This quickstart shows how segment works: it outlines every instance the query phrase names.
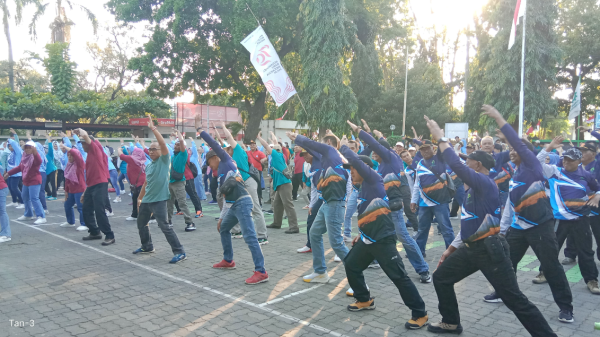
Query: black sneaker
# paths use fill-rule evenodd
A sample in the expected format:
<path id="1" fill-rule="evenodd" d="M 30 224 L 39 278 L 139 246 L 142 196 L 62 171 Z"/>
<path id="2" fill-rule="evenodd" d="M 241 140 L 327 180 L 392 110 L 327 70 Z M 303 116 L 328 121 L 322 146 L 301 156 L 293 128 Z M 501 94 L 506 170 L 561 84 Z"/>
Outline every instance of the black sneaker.
<path id="1" fill-rule="evenodd" d="M 276 224 L 272 224 L 265 226 L 268 228 L 278 229 L 281 229 L 281 225 L 279 226 L 274 225 Z"/>
<path id="2" fill-rule="evenodd" d="M 115 239 L 113 238 L 111 239 L 106 239 L 100 244 L 103 246 L 107 246 L 115 243 Z"/>
<path id="3" fill-rule="evenodd" d="M 497 295 L 498 294 L 494 292 L 489 295 L 484 296 L 484 301 L 488 303 L 501 303 L 503 302 L 501 298 Z"/>
<path id="4" fill-rule="evenodd" d="M 456 325 L 449 324 L 442 322 L 438 322 L 440 323 L 432 323 L 428 325 L 427 329 L 429 332 L 440 333 L 446 333 L 461 334 L 463 330 L 462 326 L 460 324 Z"/>
<path id="5" fill-rule="evenodd" d="M 430 275 L 429 271 L 425 272 L 420 274 L 420 282 L 423 283 L 431 283 L 432 281 L 432 279 Z"/>
<path id="6" fill-rule="evenodd" d="M 299 233 L 299 229 L 297 228 L 295 229 L 289 229 L 284 232 L 287 234 L 294 234 Z"/>
<path id="7" fill-rule="evenodd" d="M 574 321 L 573 313 L 571 311 L 567 310 L 561 310 L 559 314 L 559 316 L 558 320 L 562 322 L 569 323 L 575 322 Z"/>
<path id="8" fill-rule="evenodd" d="M 85 237 L 83 237 L 83 240 L 87 241 L 88 240 L 100 240 L 102 239 L 102 235 L 101 234 L 95 235 L 91 235 L 91 234 Z"/>
<path id="9" fill-rule="evenodd" d="M 186 228 L 185 229 L 186 232 L 190 232 L 196 230 L 196 228 L 195 224 L 191 223 L 192 224 L 187 224 Z"/>

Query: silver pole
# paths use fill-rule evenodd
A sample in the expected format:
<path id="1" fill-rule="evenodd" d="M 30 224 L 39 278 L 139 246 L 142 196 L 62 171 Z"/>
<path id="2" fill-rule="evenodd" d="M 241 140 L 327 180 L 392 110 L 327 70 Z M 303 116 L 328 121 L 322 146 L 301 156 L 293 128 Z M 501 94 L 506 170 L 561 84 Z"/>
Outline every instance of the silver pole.
<path id="1" fill-rule="evenodd" d="M 468 87 L 469 67 L 469 52 L 470 46 L 469 31 L 470 25 L 467 26 L 466 39 L 467 37 L 466 46 L 466 58 L 465 79 L 464 85 L 465 89 L 465 98 L 464 109 L 465 111 L 466 107 L 468 96 Z"/>
<path id="2" fill-rule="evenodd" d="M 406 53 L 405 72 L 405 82 L 404 99 L 403 118 L 403 122 L 402 135 L 405 136 L 406 113 L 407 97 L 407 88 L 408 68 L 408 46 L 406 46 Z"/>
<path id="3" fill-rule="evenodd" d="M 523 26 L 522 49 L 522 56 L 521 79 L 520 101 L 519 105 L 519 136 L 523 135 L 524 111 L 524 94 L 525 72 L 525 63 L 526 33 L 526 7 L 525 9 L 525 13 L 523 17 Z"/>

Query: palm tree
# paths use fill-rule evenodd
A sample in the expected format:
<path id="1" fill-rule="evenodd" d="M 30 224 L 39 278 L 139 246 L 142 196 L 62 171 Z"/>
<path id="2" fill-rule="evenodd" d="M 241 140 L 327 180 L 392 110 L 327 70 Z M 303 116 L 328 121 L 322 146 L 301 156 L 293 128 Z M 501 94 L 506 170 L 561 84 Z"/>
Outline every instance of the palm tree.
<path id="1" fill-rule="evenodd" d="M 9 20 L 11 16 L 10 12 L 8 8 L 8 0 L 0 0 L 0 8 L 2 11 L 3 23 L 5 35 L 7 40 L 8 46 L 9 60 L 8 58 L 9 65 L 8 70 L 9 84 L 12 91 L 14 91 L 14 64 L 12 47 L 12 43 L 10 33 L 9 24 Z M 20 24 L 22 17 L 22 9 L 27 5 L 31 4 L 35 4 L 38 6 L 38 10 L 40 9 L 41 5 L 38 0 L 14 0 L 16 7 L 16 12 L 15 19 L 16 25 Z"/>
<path id="2" fill-rule="evenodd" d="M 70 41 L 70 29 L 75 23 L 67 17 L 64 5 L 65 2 L 71 11 L 73 8 L 73 4 L 71 0 L 55 0 L 55 11 L 56 17 L 50 25 L 51 33 L 51 43 L 64 43 Z M 30 29 L 30 33 L 35 39 L 37 36 L 36 27 L 36 23 L 39 17 L 44 14 L 46 9 L 50 3 L 46 3 L 38 7 L 38 9 L 34 15 L 32 22 L 29 27 Z M 91 23 L 94 31 L 95 36 L 97 33 L 98 23 L 95 14 L 85 6 L 78 4 L 74 4 L 85 13 L 88 19 Z"/>

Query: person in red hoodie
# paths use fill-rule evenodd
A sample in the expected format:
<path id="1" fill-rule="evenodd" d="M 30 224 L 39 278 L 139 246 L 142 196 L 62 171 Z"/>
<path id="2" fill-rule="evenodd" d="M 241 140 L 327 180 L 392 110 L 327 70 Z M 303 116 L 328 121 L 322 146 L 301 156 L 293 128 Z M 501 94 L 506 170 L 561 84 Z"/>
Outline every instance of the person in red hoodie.
<path id="1" fill-rule="evenodd" d="M 85 180 L 87 187 L 81 197 L 81 202 L 83 205 L 83 215 L 86 226 L 87 224 L 89 236 L 83 237 L 83 240 L 101 240 L 103 232 L 105 235 L 105 239 L 102 243 L 103 246 L 114 244 L 115 240 L 108 218 L 105 212 L 108 190 L 109 173 L 107 164 L 108 159 L 100 142 L 90 137 L 83 129 L 79 128 L 72 131 L 82 139 L 82 145 L 83 149 L 87 154 L 87 158 L 85 164 Z"/>
<path id="2" fill-rule="evenodd" d="M 68 148 L 63 144 L 60 145 L 61 150 L 67 154 L 68 161 L 64 171 L 65 183 L 65 195 L 64 208 L 67 221 L 60 225 L 60 227 L 76 227 L 73 205 L 77 204 L 77 209 L 79 213 L 80 226 L 76 228 L 79 231 L 83 231 L 88 230 L 84 220 L 83 206 L 81 202 L 81 198 L 86 189 L 85 172 L 85 163 L 81 154 L 77 149 Z"/>
<path id="3" fill-rule="evenodd" d="M 46 223 L 45 214 L 41 202 L 39 198 L 39 194 L 42 182 L 42 178 L 39 171 L 42 160 L 34 142 L 31 140 L 25 143 L 23 156 L 19 165 L 7 172 L 4 176 L 5 179 L 12 175 L 22 172 L 23 186 L 21 194 L 25 208 L 25 214 L 16 220 L 30 220 L 34 219 L 34 211 L 37 218 L 34 224 L 41 224 Z"/>
<path id="4" fill-rule="evenodd" d="M 6 201 L 9 194 L 8 186 L 3 177 L 0 174 L 0 243 L 5 242 L 11 241 L 10 220 L 6 211 Z"/>

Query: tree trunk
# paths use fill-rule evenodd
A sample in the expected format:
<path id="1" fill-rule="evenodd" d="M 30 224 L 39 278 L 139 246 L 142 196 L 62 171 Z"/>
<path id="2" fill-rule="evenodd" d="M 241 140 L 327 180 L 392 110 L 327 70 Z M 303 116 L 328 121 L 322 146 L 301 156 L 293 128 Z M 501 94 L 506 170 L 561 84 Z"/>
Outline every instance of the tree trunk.
<path id="1" fill-rule="evenodd" d="M 248 143 L 252 140 L 256 140 L 259 130 L 260 132 L 260 124 L 266 112 L 266 108 L 265 104 L 266 98 L 266 91 L 263 89 L 259 94 L 256 99 L 253 106 L 247 99 L 245 102 L 245 104 L 248 111 L 248 120 L 245 129 L 244 143 Z M 263 138 L 269 135 L 262 134 Z"/>
<path id="2" fill-rule="evenodd" d="M 8 45 L 8 49 L 9 59 L 8 57 L 9 65 L 8 74 L 11 91 L 15 92 L 14 83 L 14 65 L 12 45 L 10 34 L 8 13 L 6 9 L 3 14 L 4 31 L 5 33 Z"/>

